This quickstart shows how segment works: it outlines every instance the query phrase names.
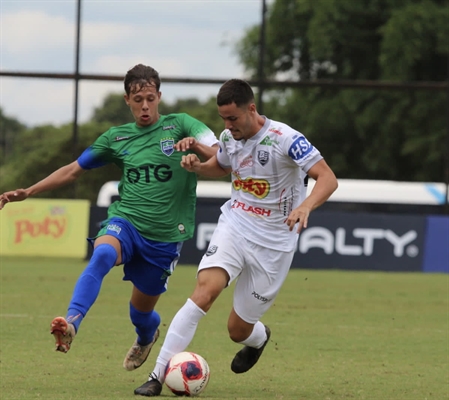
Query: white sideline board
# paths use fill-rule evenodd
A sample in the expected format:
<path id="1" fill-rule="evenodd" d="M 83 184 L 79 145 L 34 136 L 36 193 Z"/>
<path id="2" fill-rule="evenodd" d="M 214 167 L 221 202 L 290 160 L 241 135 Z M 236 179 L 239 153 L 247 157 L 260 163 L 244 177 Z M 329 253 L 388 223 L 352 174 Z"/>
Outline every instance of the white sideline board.
<path id="1" fill-rule="evenodd" d="M 442 183 L 389 181 L 381 180 L 369 180 L 339 179 L 339 186 L 329 200 L 337 202 L 364 203 L 401 204 L 440 205 L 445 204 L 446 189 L 446 184 Z M 205 181 L 199 180 L 197 187 L 197 196 L 205 198 L 220 198 L 224 200 L 230 198 L 231 192 L 231 185 L 229 182 L 217 181 Z M 118 196 L 118 181 L 109 181 L 102 186 L 99 192 L 96 205 L 100 207 L 106 207 L 111 204 L 111 200 L 114 196 Z M 315 182 L 312 178 L 309 181 L 308 191 L 312 190 Z"/>

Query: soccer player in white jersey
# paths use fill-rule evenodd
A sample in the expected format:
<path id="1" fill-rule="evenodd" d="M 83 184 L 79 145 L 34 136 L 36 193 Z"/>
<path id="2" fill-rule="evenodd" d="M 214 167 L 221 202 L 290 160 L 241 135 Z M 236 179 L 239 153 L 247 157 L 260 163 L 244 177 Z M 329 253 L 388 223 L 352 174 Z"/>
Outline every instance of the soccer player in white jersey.
<path id="1" fill-rule="evenodd" d="M 255 365 L 269 340 L 272 332 L 259 320 L 272 305 L 289 271 L 301 229 L 307 227 L 310 213 L 326 201 L 336 189 L 338 185 L 336 177 L 319 152 L 302 134 L 283 123 L 271 120 L 257 112 L 252 89 L 245 81 L 233 79 L 224 83 L 217 96 L 218 111 L 226 126 L 220 137 L 220 151 L 203 164 L 194 153 L 182 157 L 181 165 L 188 171 L 209 177 L 221 177 L 232 173 L 232 197 L 221 208 L 221 214 L 209 246 L 198 267 L 197 283 L 192 295 L 174 317 L 169 328 L 154 369 L 146 383 L 134 390 L 135 394 L 151 397 L 161 394 L 165 368 L 170 358 L 177 353 L 185 350 L 193 338 L 199 322 L 206 314 L 220 294 L 232 281 L 236 280 L 233 303 L 227 323 L 230 339 L 244 347 L 236 354 L 231 364 L 231 370 L 236 373 L 244 373 Z M 309 176 L 317 181 L 310 194 L 306 198 L 307 180 Z"/>

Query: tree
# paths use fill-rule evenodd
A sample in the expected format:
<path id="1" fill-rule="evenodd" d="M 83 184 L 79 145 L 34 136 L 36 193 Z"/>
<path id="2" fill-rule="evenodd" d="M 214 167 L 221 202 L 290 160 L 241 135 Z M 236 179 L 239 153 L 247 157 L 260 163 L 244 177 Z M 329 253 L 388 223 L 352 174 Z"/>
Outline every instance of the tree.
<path id="1" fill-rule="evenodd" d="M 447 81 L 447 72 L 449 25 L 449 10 L 444 0 L 276 0 L 269 9 L 267 21 L 267 47 L 264 70 L 267 77 L 280 79 L 286 77 L 304 80 L 322 79 L 416 81 Z M 446 130 L 447 94 L 442 92 L 410 91 L 397 91 L 315 88 L 311 89 L 272 90 L 267 93 L 267 114 L 284 121 L 304 132 L 322 152 L 340 178 L 443 181 L 444 148 L 443 143 Z M 249 29 L 237 46 L 237 52 L 248 73 L 256 79 L 257 73 L 259 44 L 258 39 L 259 26 Z"/>
<path id="2" fill-rule="evenodd" d="M 0 192 L 14 189 L 18 187 L 27 187 L 44 178 L 55 170 L 73 161 L 72 156 L 73 152 L 72 129 L 72 123 L 58 127 L 47 125 L 32 128 L 23 133 L 22 140 L 14 147 L 14 155 L 9 162 L 0 168 Z M 119 169 L 113 165 L 109 165 L 85 174 L 76 181 L 76 197 L 90 200 L 94 205 L 96 201 L 99 190 L 105 182 L 119 179 L 121 174 Z M 80 125 L 78 147 L 74 153 L 80 155 L 82 151 L 92 143 L 98 135 L 106 131 L 110 125 L 94 123 Z M 75 191 L 73 186 L 49 191 L 36 196 L 43 198 L 73 198 Z"/>
<path id="3" fill-rule="evenodd" d="M 211 98 L 203 103 L 195 98 L 187 98 L 183 99 L 178 99 L 172 105 L 162 101 L 159 106 L 159 110 L 160 114 L 165 115 L 172 113 L 187 113 L 203 122 L 209 127 L 218 135 L 223 129 L 223 124 L 218 116 L 215 98 Z M 115 126 L 125 124 L 132 121 L 132 115 L 121 94 L 111 93 L 106 97 L 101 106 L 95 109 L 92 118 L 93 122 L 104 122 Z"/>
<path id="4" fill-rule="evenodd" d="M 129 108 L 126 104 L 124 99 L 123 94 L 109 93 L 105 98 L 102 105 L 94 109 L 94 111 L 91 119 L 93 122 L 97 122 L 101 123 L 105 122 L 113 126 L 117 126 L 125 124 L 132 120 L 132 115 Z"/>
<path id="5" fill-rule="evenodd" d="M 27 127 L 14 118 L 7 117 L 3 112 L 3 110 L 0 106 L 0 166 L 5 164 L 10 158 L 12 154 L 14 146 L 21 134 Z"/>

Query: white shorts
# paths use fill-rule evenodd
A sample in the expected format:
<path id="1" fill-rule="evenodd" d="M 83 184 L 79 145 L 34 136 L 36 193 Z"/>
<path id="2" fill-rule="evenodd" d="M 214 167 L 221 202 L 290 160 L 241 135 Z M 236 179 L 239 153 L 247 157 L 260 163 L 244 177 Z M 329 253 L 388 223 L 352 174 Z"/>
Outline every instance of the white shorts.
<path id="1" fill-rule="evenodd" d="M 248 323 L 255 324 L 272 305 L 282 285 L 286 278 L 292 262 L 294 251 L 284 252 L 263 247 L 248 240 L 239 233 L 223 215 L 221 215 L 216 228 L 213 234 L 208 248 L 199 265 L 198 270 L 214 267 L 220 267 L 227 271 L 230 277 L 228 285 L 237 278 L 234 292 L 233 307 L 238 316 Z"/>

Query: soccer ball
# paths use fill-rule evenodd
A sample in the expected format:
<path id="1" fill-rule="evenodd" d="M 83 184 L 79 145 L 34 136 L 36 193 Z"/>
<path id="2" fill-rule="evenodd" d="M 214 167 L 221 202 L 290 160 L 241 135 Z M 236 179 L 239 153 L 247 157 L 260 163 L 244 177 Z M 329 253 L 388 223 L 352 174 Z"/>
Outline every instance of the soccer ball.
<path id="1" fill-rule="evenodd" d="M 165 382 L 167 386 L 175 395 L 182 396 L 195 396 L 201 393 L 206 387 L 208 383 L 210 375 L 210 370 L 208 364 L 205 359 L 201 356 L 192 352 L 181 352 L 171 358 L 166 368 L 165 375 Z"/>

